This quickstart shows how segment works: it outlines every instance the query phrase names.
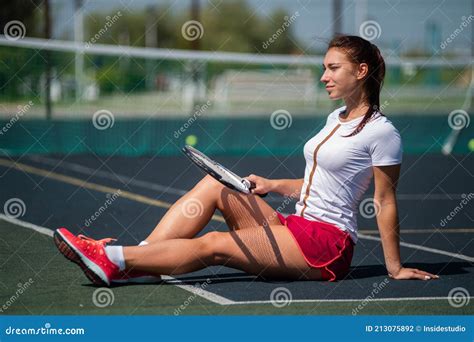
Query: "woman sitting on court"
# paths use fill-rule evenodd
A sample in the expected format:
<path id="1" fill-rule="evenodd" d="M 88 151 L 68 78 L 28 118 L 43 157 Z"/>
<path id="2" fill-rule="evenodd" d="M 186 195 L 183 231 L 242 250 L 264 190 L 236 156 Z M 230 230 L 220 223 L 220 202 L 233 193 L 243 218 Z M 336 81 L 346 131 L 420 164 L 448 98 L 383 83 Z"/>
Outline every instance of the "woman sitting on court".
<path id="1" fill-rule="evenodd" d="M 248 179 L 256 183 L 255 194 L 273 192 L 298 198 L 295 213 L 285 218 L 274 210 L 259 196 L 242 194 L 229 189 L 209 176 L 204 177 L 194 188 L 174 203 L 149 236 L 138 246 L 105 246 L 111 239 L 96 241 L 81 235 L 75 236 L 63 227 L 55 232 L 55 241 L 60 251 L 69 259 L 77 263 L 93 283 L 106 286 L 116 282 L 158 280 L 160 275 L 176 275 L 195 271 L 213 265 L 223 265 L 241 270 L 256 276 L 331 281 L 344 278 L 348 273 L 357 239 L 357 207 L 373 176 L 375 184 L 374 200 L 378 208 L 377 218 L 388 275 L 394 279 L 434 279 L 438 276 L 416 269 L 403 267 L 400 259 L 399 228 L 396 199 L 396 189 L 402 158 L 402 147 L 399 133 L 392 124 L 379 110 L 380 94 L 385 72 L 385 64 L 378 47 L 358 36 L 338 36 L 331 41 L 324 59 L 324 73 L 321 78 L 331 99 L 344 101 L 346 105 L 329 114 L 325 125 L 320 132 L 309 140 L 304 147 L 306 166 L 303 179 L 268 179 L 251 174 Z M 229 232 L 212 232 L 196 237 L 210 221 L 217 208 L 221 212 L 229 228 Z M 186 214 L 186 206 L 198 202 L 203 212 L 196 218 Z"/>

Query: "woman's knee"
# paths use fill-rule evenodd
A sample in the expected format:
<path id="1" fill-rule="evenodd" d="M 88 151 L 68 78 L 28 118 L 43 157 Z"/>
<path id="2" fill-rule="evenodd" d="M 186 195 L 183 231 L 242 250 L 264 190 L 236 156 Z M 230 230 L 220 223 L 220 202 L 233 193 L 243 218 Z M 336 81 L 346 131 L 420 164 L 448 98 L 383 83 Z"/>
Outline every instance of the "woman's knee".
<path id="1" fill-rule="evenodd" d="M 220 192 L 224 186 L 210 175 L 207 175 L 204 177 L 196 184 L 195 189 L 203 190 L 209 193 L 210 192 L 215 192 L 216 194 Z"/>
<path id="2" fill-rule="evenodd" d="M 204 254 L 209 256 L 209 262 L 213 265 L 220 265 L 224 263 L 229 259 L 230 255 L 231 246 L 229 244 L 229 233 L 213 231 L 206 234 L 200 237 L 202 244 L 201 248 L 205 250 Z"/>

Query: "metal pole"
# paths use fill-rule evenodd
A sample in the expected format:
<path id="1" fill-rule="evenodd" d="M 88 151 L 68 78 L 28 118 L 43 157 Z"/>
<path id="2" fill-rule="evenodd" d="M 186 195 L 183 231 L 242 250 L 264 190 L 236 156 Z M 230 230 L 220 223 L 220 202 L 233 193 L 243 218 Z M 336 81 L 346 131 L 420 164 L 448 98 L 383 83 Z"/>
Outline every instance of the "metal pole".
<path id="1" fill-rule="evenodd" d="M 471 25 L 471 80 L 469 87 L 469 95 L 470 97 L 469 102 L 468 113 L 472 113 L 474 110 L 474 103 L 473 99 L 474 95 L 474 64 L 472 64 L 472 60 L 474 59 L 474 45 L 472 42 L 474 42 L 474 25 Z M 471 3 L 471 13 L 474 13 L 474 0 L 472 0 Z"/>
<path id="2" fill-rule="evenodd" d="M 361 24 L 369 19 L 367 19 L 368 17 L 367 0 L 357 0 L 359 1 L 355 1 L 355 34 L 358 35 L 359 33 L 360 28 Z"/>
<path id="3" fill-rule="evenodd" d="M 45 49 L 44 53 L 45 63 L 45 99 L 46 119 L 49 120 L 52 118 L 51 87 L 51 80 L 52 76 L 51 60 L 50 51 Z M 45 23 L 44 28 L 44 35 L 45 39 L 51 39 L 51 20 L 50 11 L 49 0 L 44 0 L 44 19 Z"/>
<path id="4" fill-rule="evenodd" d="M 333 36 L 335 36 L 338 34 L 342 33 L 342 0 L 333 0 Z"/>
<path id="5" fill-rule="evenodd" d="M 157 43 L 158 33 L 156 25 L 157 16 L 156 13 L 156 6 L 148 6 L 146 13 L 145 40 L 145 46 L 148 48 L 157 48 Z M 154 85 L 155 76 L 153 70 L 154 60 L 150 59 L 146 59 L 145 63 L 146 69 L 146 88 L 149 90 L 153 89 Z"/>
<path id="6" fill-rule="evenodd" d="M 193 86 L 192 89 L 192 106 L 191 111 L 194 111 L 196 105 L 198 104 L 200 95 L 200 91 L 201 81 L 200 83 L 201 76 L 201 72 L 199 64 L 199 61 L 191 61 L 191 69 Z M 191 0 L 191 18 L 192 20 L 200 22 L 200 0 Z M 195 39 L 191 41 L 191 50 L 200 50 L 200 39 Z"/>
<path id="7" fill-rule="evenodd" d="M 191 19 L 196 21 L 200 21 L 200 1 L 198 0 L 191 0 Z M 194 50 L 200 50 L 200 39 L 195 39 L 191 41 L 191 49 Z"/>
<path id="8" fill-rule="evenodd" d="M 80 101 L 82 97 L 83 76 L 84 72 L 84 56 L 82 52 L 75 52 L 75 82 L 76 86 L 75 93 L 76 101 Z M 83 0 L 75 0 L 74 30 L 74 40 L 81 43 L 84 41 L 83 32 Z"/>

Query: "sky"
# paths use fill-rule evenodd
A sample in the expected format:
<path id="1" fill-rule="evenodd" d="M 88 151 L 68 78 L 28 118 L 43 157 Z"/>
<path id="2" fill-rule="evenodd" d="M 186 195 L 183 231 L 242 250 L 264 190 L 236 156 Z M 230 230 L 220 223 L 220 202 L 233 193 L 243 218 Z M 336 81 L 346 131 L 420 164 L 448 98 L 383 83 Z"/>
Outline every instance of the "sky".
<path id="1" fill-rule="evenodd" d="M 439 42 L 444 41 L 454 33 L 456 29 L 462 29 L 446 47 L 445 52 L 466 55 L 470 54 L 473 37 L 474 18 L 469 19 L 473 14 L 474 0 L 342 0 L 342 14 L 343 32 L 360 35 L 360 28 L 362 23 L 369 20 L 375 21 L 380 27 L 378 38 L 374 42 L 381 47 L 387 49 L 398 50 L 402 53 L 419 48 L 429 49 L 434 45 L 439 48 Z M 269 15 L 275 10 L 280 8 L 284 9 L 291 15 L 298 12 L 297 20 L 292 24 L 293 32 L 302 45 L 313 49 L 323 49 L 325 44 L 320 38 L 327 39 L 332 35 L 332 0 L 245 0 L 260 15 Z M 117 10 L 142 11 L 148 6 L 155 4 L 166 4 L 171 5 L 173 11 L 188 11 L 191 0 L 83 0 L 85 13 L 99 12 L 110 13 Z M 74 1 L 68 0 L 51 0 L 54 22 L 54 38 L 72 38 L 73 23 L 70 19 L 74 12 Z M 220 4 L 225 0 L 201 0 L 201 6 L 219 9 Z"/>

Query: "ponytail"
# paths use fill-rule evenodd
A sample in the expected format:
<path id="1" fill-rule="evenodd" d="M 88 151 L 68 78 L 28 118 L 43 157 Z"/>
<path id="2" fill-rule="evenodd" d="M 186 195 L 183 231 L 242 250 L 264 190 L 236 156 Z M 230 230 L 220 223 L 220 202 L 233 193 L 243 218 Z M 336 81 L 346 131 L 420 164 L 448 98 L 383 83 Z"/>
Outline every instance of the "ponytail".
<path id="1" fill-rule="evenodd" d="M 368 66 L 368 72 L 363 85 L 366 98 L 369 107 L 362 120 L 353 132 L 346 137 L 354 136 L 359 133 L 371 119 L 375 112 L 379 112 L 380 106 L 380 93 L 382 88 L 386 70 L 384 60 L 378 47 L 363 38 L 355 36 L 337 36 L 331 40 L 328 48 L 338 48 L 344 51 L 349 58 L 356 64 L 366 63 Z"/>

